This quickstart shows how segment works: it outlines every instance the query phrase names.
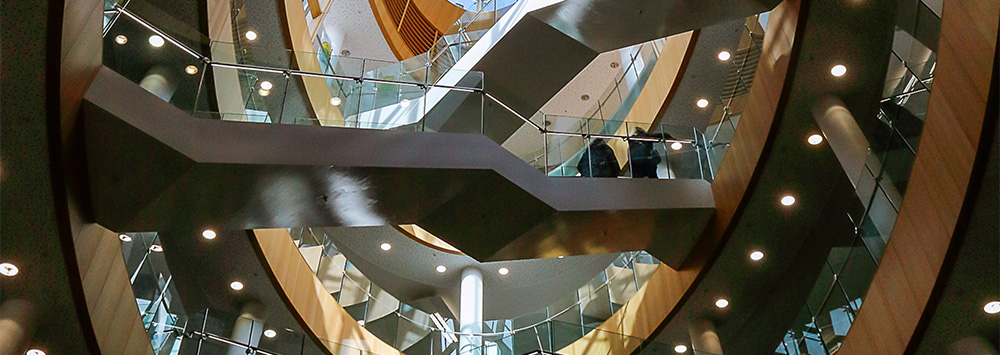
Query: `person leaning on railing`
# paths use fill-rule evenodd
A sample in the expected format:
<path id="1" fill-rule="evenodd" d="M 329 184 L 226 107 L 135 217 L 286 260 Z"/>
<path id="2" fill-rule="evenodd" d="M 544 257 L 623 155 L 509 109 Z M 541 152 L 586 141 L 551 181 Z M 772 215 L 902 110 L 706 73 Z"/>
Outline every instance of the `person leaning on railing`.
<path id="1" fill-rule="evenodd" d="M 649 141 L 645 141 L 629 140 L 629 163 L 633 178 L 658 178 L 657 173 L 657 165 L 661 162 L 661 158 L 657 152 L 653 149 L 653 142 Z M 631 136 L 634 137 L 672 139 L 672 137 L 665 133 L 659 134 L 651 134 L 641 128 L 636 127 Z"/>
<path id="2" fill-rule="evenodd" d="M 617 177 L 620 172 L 620 167 L 613 149 L 606 143 L 604 139 L 595 139 L 585 151 L 577 165 L 577 169 L 582 177 Z"/>

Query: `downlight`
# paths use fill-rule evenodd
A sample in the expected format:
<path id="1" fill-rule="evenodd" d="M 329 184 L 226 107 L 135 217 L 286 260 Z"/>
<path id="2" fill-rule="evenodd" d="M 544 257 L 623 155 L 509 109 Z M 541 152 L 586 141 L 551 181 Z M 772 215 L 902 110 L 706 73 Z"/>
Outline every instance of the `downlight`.
<path id="1" fill-rule="evenodd" d="M 831 67 L 830 73 L 835 77 L 841 77 L 845 75 L 847 71 L 847 67 L 841 64 L 838 64 Z"/>
<path id="2" fill-rule="evenodd" d="M 148 39 L 149 44 L 153 47 L 156 48 L 162 47 L 165 43 L 165 41 L 163 37 L 153 34 L 155 35 L 151 35 Z"/>
<path id="3" fill-rule="evenodd" d="M 724 62 L 728 61 L 731 57 L 731 53 L 728 51 L 724 50 L 719 52 L 717 56 L 718 60 Z"/>

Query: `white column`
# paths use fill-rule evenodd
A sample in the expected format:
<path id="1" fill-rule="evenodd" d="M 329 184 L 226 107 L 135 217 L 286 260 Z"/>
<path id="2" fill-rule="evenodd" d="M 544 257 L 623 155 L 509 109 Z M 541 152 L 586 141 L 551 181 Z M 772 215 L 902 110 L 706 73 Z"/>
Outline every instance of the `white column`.
<path id="1" fill-rule="evenodd" d="M 238 317 L 234 325 L 230 339 L 241 344 L 248 344 L 253 347 L 257 346 L 263 331 L 263 318 L 264 312 L 263 305 L 251 302 L 243 306 L 240 317 Z M 247 355 L 246 348 L 234 345 L 229 347 L 226 355 Z"/>
<path id="2" fill-rule="evenodd" d="M 459 331 L 463 333 L 482 333 L 483 315 L 483 288 L 482 273 L 477 269 L 469 267 L 462 271 L 460 288 L 459 323 Z M 459 354 L 461 355 L 477 353 L 476 350 L 481 348 L 482 342 L 482 338 L 478 336 L 463 335 L 459 337 Z"/>
<path id="3" fill-rule="evenodd" d="M 723 353 L 720 339 L 712 322 L 705 319 L 700 319 L 690 323 L 688 328 L 691 339 L 692 350 L 695 355 L 703 354 L 722 355 Z"/>

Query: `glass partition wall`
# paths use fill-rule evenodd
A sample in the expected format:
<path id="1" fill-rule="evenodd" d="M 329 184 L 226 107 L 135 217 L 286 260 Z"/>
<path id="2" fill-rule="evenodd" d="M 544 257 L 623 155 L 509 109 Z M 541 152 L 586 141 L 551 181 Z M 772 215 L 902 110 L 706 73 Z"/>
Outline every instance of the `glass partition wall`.
<path id="1" fill-rule="evenodd" d="M 894 40 L 878 116 L 871 125 L 862 128 L 870 144 L 865 166 L 860 172 L 852 173 L 852 180 L 856 182 L 856 193 L 863 208 L 856 212 L 848 213 L 835 223 L 850 223 L 854 231 L 853 235 L 845 236 L 846 245 L 833 248 L 795 323 L 775 350 L 779 354 L 833 354 L 837 352 L 855 319 L 870 285 L 892 231 L 908 182 L 920 139 L 935 67 L 936 53 L 902 30 L 897 30 Z"/>

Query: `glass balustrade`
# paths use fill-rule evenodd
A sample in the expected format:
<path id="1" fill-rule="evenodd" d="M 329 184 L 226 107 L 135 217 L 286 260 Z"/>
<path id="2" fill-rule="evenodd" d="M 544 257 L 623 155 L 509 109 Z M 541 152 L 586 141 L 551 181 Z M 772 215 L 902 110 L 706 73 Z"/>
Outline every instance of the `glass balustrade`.
<path id="1" fill-rule="evenodd" d="M 833 247 L 797 319 L 775 351 L 780 354 L 834 354 L 839 350 L 862 305 L 893 229 L 906 189 L 922 131 L 935 64 L 936 54 L 904 32 L 897 30 L 890 59 L 878 116 L 869 125 L 860 127 L 870 144 L 865 164 L 860 172 L 847 172 L 856 183 L 855 192 L 862 208 L 848 213 L 834 223 L 849 223 L 855 233 L 842 237 L 844 241 Z"/>

